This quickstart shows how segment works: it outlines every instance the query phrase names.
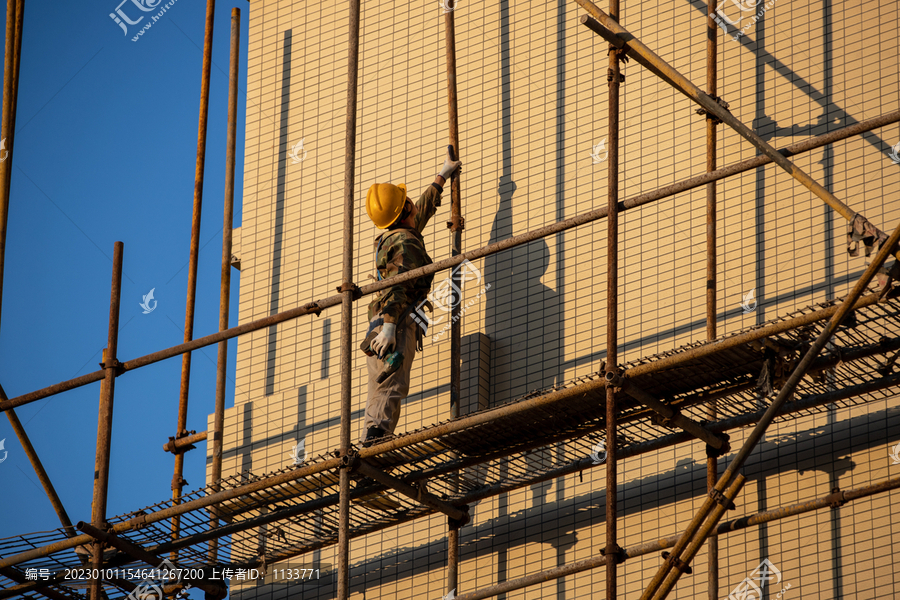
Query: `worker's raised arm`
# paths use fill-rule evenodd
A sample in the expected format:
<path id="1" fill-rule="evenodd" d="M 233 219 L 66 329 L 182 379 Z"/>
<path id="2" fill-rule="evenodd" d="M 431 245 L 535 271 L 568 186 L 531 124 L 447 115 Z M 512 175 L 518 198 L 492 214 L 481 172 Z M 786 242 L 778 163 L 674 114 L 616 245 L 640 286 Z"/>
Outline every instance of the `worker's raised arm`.
<path id="1" fill-rule="evenodd" d="M 415 227 L 417 231 L 422 232 L 432 216 L 435 214 L 441 194 L 443 191 L 443 186 L 461 167 L 461 161 L 452 160 L 449 148 L 448 150 L 447 157 L 440 171 L 436 176 L 434 182 L 426 188 L 416 203 L 417 211 L 415 219 Z"/>

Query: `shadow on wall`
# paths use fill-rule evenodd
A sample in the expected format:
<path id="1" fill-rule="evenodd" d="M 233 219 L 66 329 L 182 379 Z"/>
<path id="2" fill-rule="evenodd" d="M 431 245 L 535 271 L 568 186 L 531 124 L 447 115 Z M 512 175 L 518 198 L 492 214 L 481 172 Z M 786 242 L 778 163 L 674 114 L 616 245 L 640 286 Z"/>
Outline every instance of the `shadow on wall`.
<path id="1" fill-rule="evenodd" d="M 541 389 L 554 385 L 559 371 L 559 346 L 560 316 L 551 312 L 558 308 L 557 292 L 540 282 L 550 264 L 550 251 L 546 242 L 542 239 L 485 258 L 485 281 L 491 284 L 486 303 L 485 328 L 492 345 L 490 406 L 496 406 L 537 389 Z M 512 237 L 512 197 L 516 189 L 515 183 L 504 177 L 499 184 L 500 204 L 493 224 L 490 244 Z"/>
<path id="2" fill-rule="evenodd" d="M 862 456 L 871 448 L 894 443 L 900 430 L 900 405 L 794 434 L 782 435 L 760 444 L 743 470 L 749 481 L 758 482 L 793 471 L 801 473 L 813 470 L 836 476 L 849 474 L 858 466 L 850 458 L 850 449 Z M 463 528 L 461 543 L 461 572 L 465 574 L 466 562 L 495 555 L 501 549 L 509 550 L 532 543 L 545 543 L 554 546 L 576 544 L 580 529 L 586 537 L 591 529 L 605 522 L 605 491 L 599 488 L 596 492 L 523 510 Z M 632 516 L 650 510 L 665 509 L 692 498 L 705 491 L 706 463 L 701 447 L 697 446 L 699 459 L 682 460 L 670 470 L 627 482 L 619 488 L 623 497 L 618 504 L 622 515 Z M 444 569 L 446 564 L 446 539 L 442 538 L 419 546 L 407 546 L 351 566 L 351 593 L 363 591 L 366 586 L 423 575 L 435 569 Z M 531 527 L 537 518 L 543 522 L 551 512 L 557 523 L 571 523 L 548 537 L 547 527 Z M 799 502 L 826 495 L 832 490 L 824 479 L 814 490 L 809 490 Z M 742 503 L 738 498 L 738 513 L 742 515 L 755 512 L 755 504 Z M 626 548 L 649 540 L 632 538 L 622 542 Z M 719 547 L 723 557 L 728 555 L 727 535 Z M 720 473 L 733 456 L 720 458 Z M 666 535 L 679 533 L 672 522 Z M 532 574 L 543 567 L 535 565 L 527 573 Z M 724 517 L 729 520 L 738 516 L 731 512 Z M 866 436 L 852 435 L 860 431 L 868 431 Z M 771 460 L 773 454 L 788 460 Z M 866 484 L 854 481 L 855 488 Z M 722 589 L 731 582 L 722 581 Z M 882 459 L 889 461 L 887 454 Z"/>
<path id="3" fill-rule="evenodd" d="M 288 137 L 288 120 L 290 103 L 292 30 L 286 30 L 284 34 L 284 39 L 280 109 L 279 137 L 277 149 L 277 180 L 273 229 L 269 316 L 279 313 L 281 287 L 282 252 L 284 243 L 284 215 L 286 180 L 286 170 L 289 142 Z M 277 324 L 268 328 L 265 391 L 265 395 L 269 396 L 275 393 L 275 376 L 277 352 Z"/>

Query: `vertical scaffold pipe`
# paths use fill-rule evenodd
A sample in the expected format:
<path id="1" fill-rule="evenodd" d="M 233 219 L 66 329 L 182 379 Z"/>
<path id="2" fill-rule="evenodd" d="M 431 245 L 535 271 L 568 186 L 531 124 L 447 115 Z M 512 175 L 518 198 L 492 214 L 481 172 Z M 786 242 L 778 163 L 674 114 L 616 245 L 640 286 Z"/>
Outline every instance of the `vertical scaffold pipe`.
<path id="1" fill-rule="evenodd" d="M 0 124 L 0 135 L 6 142 L 6 155 L 0 163 L 0 307 L 2 307 L 3 286 L 10 188 L 16 116 L 16 108 L 24 6 L 24 0 L 7 0 L 6 39 L 5 45 L 2 120 Z"/>
<path id="2" fill-rule="evenodd" d="M 105 378 L 102 382 L 98 415 L 97 445 L 96 449 L 91 522 L 98 529 L 105 530 L 111 441 L 115 380 L 118 365 L 117 356 L 117 343 L 121 289 L 121 282 L 124 244 L 118 240 L 114 246 L 107 347 L 104 351 L 103 365 L 105 370 Z M 99 574 L 103 563 L 103 544 L 98 541 L 92 545 L 91 568 Z M 92 600 L 101 599 L 102 577 L 90 579 Z"/>
<path id="3" fill-rule="evenodd" d="M 20 63 L 24 6 L 24 0 L 7 0 L 6 40 L 4 70 L 2 121 L 0 125 L 0 138 L 6 141 L 5 148 L 6 154 L 0 163 L 0 315 L 2 315 L 2 299 L 5 259 L 12 160 L 14 145 L 19 67 Z M 26 453 L 61 523 L 70 537 L 75 534 L 73 526 L 24 428 L 14 411 L 10 409 L 5 412 L 16 435 Z M 0 399 L 9 400 L 0 387 Z"/>
<path id="4" fill-rule="evenodd" d="M 445 18 L 446 62 L 448 97 L 449 142 L 453 149 L 455 159 L 461 160 L 458 119 L 457 77 L 455 43 L 455 26 L 454 9 L 447 9 L 445 4 L 444 14 Z M 461 385 L 461 324 L 460 313 L 462 301 L 461 296 L 458 302 L 453 305 L 451 316 L 450 417 L 455 418 L 460 417 Z M 450 182 L 451 192 L 451 219 L 448 223 L 451 234 L 451 256 L 461 255 L 461 237 L 464 226 L 461 214 L 461 173 L 457 172 Z M 448 593 L 458 589 L 459 529 L 451 524 L 448 531 L 448 560 L 447 589 Z M 451 272 L 452 282 L 456 289 L 461 289 L 460 269 L 458 267 Z M 454 477 L 452 492 L 458 491 L 458 480 Z"/>
<path id="5" fill-rule="evenodd" d="M 609 143 L 608 162 L 608 233 L 607 256 L 608 260 L 607 285 L 607 347 L 606 368 L 607 378 L 617 375 L 617 337 L 618 207 L 619 135 L 619 102 L 620 68 L 617 48 L 610 44 L 608 54 L 609 58 L 608 79 L 609 92 L 608 109 L 608 137 Z M 606 477 L 606 545 L 605 554 L 607 558 L 606 571 L 606 598 L 613 599 L 617 597 L 617 568 L 619 553 L 617 541 L 617 455 L 616 390 L 614 386 L 606 386 L 606 450 L 607 454 Z M 619 0 L 611 0 L 609 9 L 611 19 L 619 20 Z"/>
<path id="6" fill-rule="evenodd" d="M 232 8 L 231 20 L 228 113 L 226 144 L 226 172 L 223 226 L 223 236 L 220 287 L 219 332 L 228 329 L 229 314 L 234 196 L 236 132 L 239 60 L 240 8 Z M 218 343 L 215 409 L 212 437 L 212 456 L 211 483 L 216 491 L 220 490 L 219 482 L 222 471 L 222 461 L 227 355 L 227 340 Z M 217 558 L 218 539 L 212 539 L 209 546 L 210 562 L 215 565 Z M 210 528 L 219 527 L 215 507 L 212 506 Z"/>
<path id="7" fill-rule="evenodd" d="M 207 0 L 205 24 L 204 49 L 202 68 L 200 105 L 195 173 L 188 281 L 184 331 L 184 343 L 192 341 L 199 249 L 201 216 L 208 115 L 211 60 L 215 6 L 215 0 Z M 182 354 L 182 364 L 176 439 L 188 434 L 186 429 L 191 363 L 191 353 Z M 183 475 L 184 455 L 185 449 L 175 453 L 175 465 L 171 488 L 173 504 L 179 504 L 184 483 Z M 171 530 L 172 540 L 179 538 L 180 518 L 176 516 L 172 518 Z M 177 552 L 171 552 L 172 561 L 177 559 Z"/>
<path id="8" fill-rule="evenodd" d="M 360 0 L 349 0 L 349 39 L 348 60 L 347 121 L 345 141 L 344 212 L 343 218 L 342 293 L 340 342 L 341 362 L 340 454 L 346 461 L 340 470 L 339 491 L 338 575 L 337 600 L 347 600 L 349 593 L 349 545 L 350 491 L 349 455 L 350 449 L 351 391 L 353 306 L 353 245 L 357 96 L 360 25 Z"/>
<path id="9" fill-rule="evenodd" d="M 717 333 L 716 313 L 717 272 L 717 182 L 711 182 L 706 185 L 707 205 L 706 231 L 707 235 L 707 274 L 706 299 L 707 341 L 715 340 Z M 713 18 L 716 7 L 714 0 L 707 0 L 707 42 L 706 46 L 707 92 L 714 100 L 717 96 L 717 36 L 718 28 Z M 708 600 L 718 600 L 718 538 L 714 533 L 708 540 Z M 712 115 L 706 114 L 706 138 L 707 172 L 715 171 L 717 167 L 717 121 Z M 707 482 L 708 492 L 713 489 L 718 478 L 717 467 L 718 456 L 707 456 Z M 708 418 L 712 423 L 717 417 L 717 403 L 714 399 L 708 406 Z"/>

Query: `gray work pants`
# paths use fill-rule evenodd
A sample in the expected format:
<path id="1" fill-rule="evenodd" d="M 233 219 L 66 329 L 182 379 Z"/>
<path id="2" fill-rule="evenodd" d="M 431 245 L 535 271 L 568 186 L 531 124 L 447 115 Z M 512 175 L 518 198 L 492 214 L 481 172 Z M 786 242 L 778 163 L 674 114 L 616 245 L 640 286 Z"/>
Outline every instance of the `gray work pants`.
<path id="1" fill-rule="evenodd" d="M 400 350 L 404 356 L 403 366 L 380 383 L 375 380 L 384 368 L 384 362 L 376 356 L 367 356 L 368 384 L 368 394 L 365 412 L 364 426 L 361 440 L 363 442 L 369 427 L 378 427 L 389 433 L 393 433 L 399 420 L 402 400 L 407 397 L 410 384 L 410 375 L 416 348 L 416 324 L 409 315 L 402 324 L 398 324 L 396 332 L 396 341 L 395 350 Z M 378 326 L 375 331 L 380 332 L 382 327 Z"/>

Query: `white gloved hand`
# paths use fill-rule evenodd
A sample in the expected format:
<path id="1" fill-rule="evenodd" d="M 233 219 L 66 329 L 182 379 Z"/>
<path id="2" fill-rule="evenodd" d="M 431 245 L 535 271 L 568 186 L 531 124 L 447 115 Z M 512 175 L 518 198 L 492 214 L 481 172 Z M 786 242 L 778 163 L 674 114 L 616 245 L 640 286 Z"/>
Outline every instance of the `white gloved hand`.
<path id="1" fill-rule="evenodd" d="M 438 174 L 446 180 L 449 180 L 453 175 L 461 166 L 461 161 L 453 161 L 451 158 L 449 149 L 448 148 L 447 157 L 441 170 Z"/>
<path id="2" fill-rule="evenodd" d="M 372 349 L 376 354 L 380 358 L 389 353 L 394 347 L 396 343 L 396 323 L 384 323 L 382 330 L 370 344 Z"/>

